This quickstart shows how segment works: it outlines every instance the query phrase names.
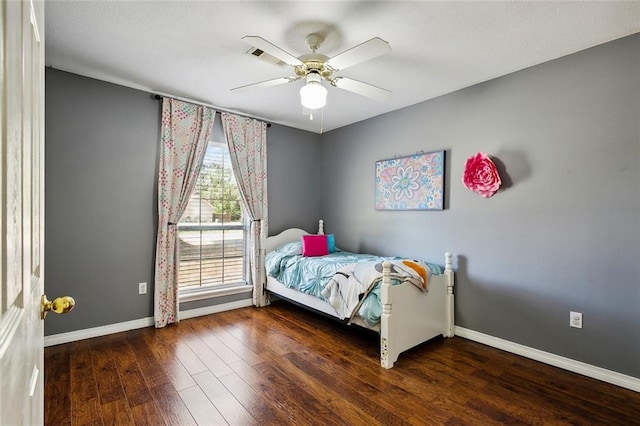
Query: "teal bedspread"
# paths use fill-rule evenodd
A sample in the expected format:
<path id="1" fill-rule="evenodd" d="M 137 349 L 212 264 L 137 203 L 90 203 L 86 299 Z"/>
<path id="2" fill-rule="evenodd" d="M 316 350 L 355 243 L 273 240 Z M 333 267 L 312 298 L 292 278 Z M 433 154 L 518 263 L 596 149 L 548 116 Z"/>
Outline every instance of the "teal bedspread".
<path id="1" fill-rule="evenodd" d="M 325 301 L 330 302 L 323 294 L 324 289 L 341 270 L 349 269 L 349 265 L 366 262 L 374 264 L 386 260 L 397 260 L 402 258 L 394 257 L 384 257 L 367 254 L 359 254 L 339 250 L 324 256 L 310 257 L 302 256 L 301 242 L 293 242 L 284 245 L 271 252 L 267 253 L 265 261 L 266 272 L 287 287 L 315 296 Z M 358 304 L 357 313 L 368 324 L 372 326 L 379 322 L 382 311 L 382 307 L 380 299 L 380 283 L 378 282 L 368 291 L 365 299 L 362 303 Z M 431 274 L 440 274 L 444 271 L 440 266 L 429 263 L 425 263 L 430 270 Z M 397 284 L 402 281 L 393 279 L 392 284 Z"/>

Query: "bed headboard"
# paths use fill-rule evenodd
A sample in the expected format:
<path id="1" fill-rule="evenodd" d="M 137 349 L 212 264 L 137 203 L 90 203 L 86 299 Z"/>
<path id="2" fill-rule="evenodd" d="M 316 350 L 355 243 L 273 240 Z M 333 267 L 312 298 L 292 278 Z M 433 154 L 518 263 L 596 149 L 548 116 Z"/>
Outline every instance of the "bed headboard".
<path id="1" fill-rule="evenodd" d="M 286 243 L 300 241 L 301 236 L 310 234 L 308 232 L 302 229 L 298 228 L 289 228 L 276 235 L 267 237 L 266 242 L 265 248 L 267 253 L 273 250 Z M 324 232 L 324 224 L 322 219 L 319 220 L 318 234 L 323 236 Z"/>

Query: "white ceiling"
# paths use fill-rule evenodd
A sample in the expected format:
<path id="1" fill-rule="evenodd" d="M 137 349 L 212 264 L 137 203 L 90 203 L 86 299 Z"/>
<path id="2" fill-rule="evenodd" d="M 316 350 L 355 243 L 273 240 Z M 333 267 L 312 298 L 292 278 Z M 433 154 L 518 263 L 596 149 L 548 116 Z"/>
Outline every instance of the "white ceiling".
<path id="1" fill-rule="evenodd" d="M 493 2 L 471 1 L 365 1 L 100 1 L 48 0 L 46 4 L 46 64 L 55 68 L 135 88 L 201 102 L 226 110 L 313 132 L 327 131 L 417 103 L 631 34 L 640 32 L 640 1 L 585 2 L 581 1 L 513 1 Z M 259 35 L 295 56 L 310 52 L 304 38 L 312 32 L 326 33 L 326 40 L 318 51 L 330 57 L 376 36 L 390 42 L 391 53 L 343 70 L 338 74 L 391 90 L 394 94 L 386 101 L 371 100 L 331 86 L 322 116 L 303 117 L 298 92 L 304 81 L 244 92 L 229 92 L 231 88 L 278 77 L 294 75 L 290 67 L 281 68 L 244 54 L 251 47 L 240 39 L 245 35 Z"/>

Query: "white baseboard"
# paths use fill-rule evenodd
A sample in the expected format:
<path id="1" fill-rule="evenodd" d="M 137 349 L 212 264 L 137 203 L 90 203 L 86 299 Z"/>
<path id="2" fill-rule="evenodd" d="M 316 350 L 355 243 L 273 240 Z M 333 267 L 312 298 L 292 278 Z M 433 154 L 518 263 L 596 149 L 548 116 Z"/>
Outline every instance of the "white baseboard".
<path id="1" fill-rule="evenodd" d="M 140 328 L 150 327 L 154 325 L 154 319 L 150 317 L 135 320 L 102 326 L 62 333 L 53 335 L 45 336 L 44 341 L 44 346 L 46 347 L 97 337 Z"/>
<path id="2" fill-rule="evenodd" d="M 86 329 L 46 336 L 44 337 L 44 346 L 47 347 L 76 341 L 90 338 L 108 335 L 130 330 L 154 326 L 154 321 L 153 316 L 141 319 Z M 252 299 L 246 299 L 238 301 L 195 309 L 180 312 L 180 319 L 187 319 L 240 308 L 245 307 L 252 306 Z"/>
<path id="3" fill-rule="evenodd" d="M 180 312 L 179 317 L 181 320 L 186 319 L 227 311 L 240 308 L 254 306 L 251 298 L 233 302 L 194 309 L 189 310 Z"/>
<path id="4" fill-rule="evenodd" d="M 602 368 L 532 348 L 461 327 L 455 326 L 455 335 L 464 338 L 528 358 L 599 380 L 635 391 L 640 393 L 640 379 Z"/>

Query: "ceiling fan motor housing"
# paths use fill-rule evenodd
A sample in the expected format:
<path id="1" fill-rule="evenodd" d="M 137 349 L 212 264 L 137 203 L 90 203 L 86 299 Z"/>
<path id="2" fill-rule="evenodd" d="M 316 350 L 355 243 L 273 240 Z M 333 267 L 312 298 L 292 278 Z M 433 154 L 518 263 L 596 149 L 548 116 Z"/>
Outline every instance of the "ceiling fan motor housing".
<path id="1" fill-rule="evenodd" d="M 311 73 L 316 73 L 325 79 L 329 79 L 335 71 L 325 62 L 329 59 L 327 56 L 320 54 L 311 53 L 299 56 L 299 58 L 304 64 L 294 67 L 294 71 L 298 77 L 305 77 Z"/>

